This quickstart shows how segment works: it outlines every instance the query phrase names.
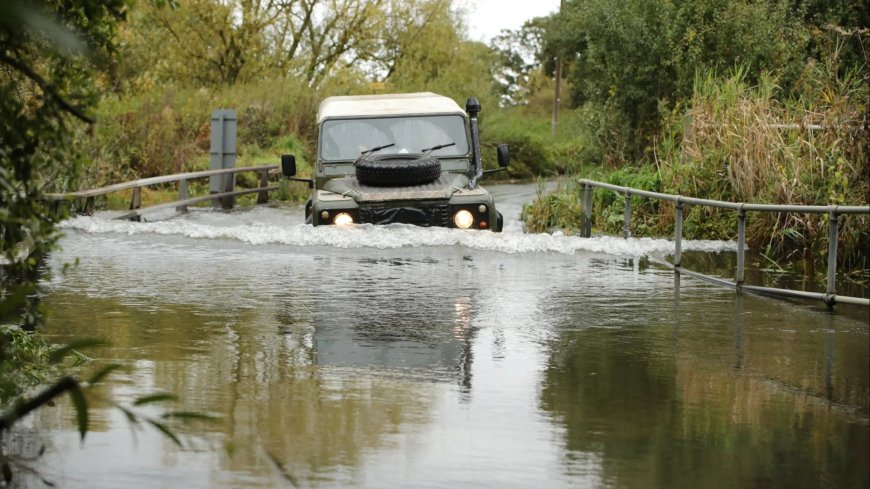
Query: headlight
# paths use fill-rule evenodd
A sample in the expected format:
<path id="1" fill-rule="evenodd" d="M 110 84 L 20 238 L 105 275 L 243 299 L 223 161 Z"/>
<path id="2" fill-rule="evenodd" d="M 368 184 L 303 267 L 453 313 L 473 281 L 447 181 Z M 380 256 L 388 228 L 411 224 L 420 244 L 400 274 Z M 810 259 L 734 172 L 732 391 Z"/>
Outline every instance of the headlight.
<path id="1" fill-rule="evenodd" d="M 471 228 L 474 223 L 474 218 L 472 214 L 468 211 L 463 209 L 455 213 L 453 217 L 453 221 L 456 227 L 463 229 L 467 229 Z"/>
<path id="2" fill-rule="evenodd" d="M 348 213 L 343 212 L 336 215 L 333 220 L 333 224 L 340 226 L 352 224 L 354 223 L 353 217 Z"/>

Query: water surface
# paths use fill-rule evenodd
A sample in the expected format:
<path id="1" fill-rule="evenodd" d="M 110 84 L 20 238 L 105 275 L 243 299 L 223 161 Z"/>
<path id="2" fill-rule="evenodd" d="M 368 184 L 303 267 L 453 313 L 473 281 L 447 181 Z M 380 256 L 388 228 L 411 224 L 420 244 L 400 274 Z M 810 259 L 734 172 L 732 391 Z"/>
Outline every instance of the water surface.
<path id="1" fill-rule="evenodd" d="M 115 222 L 106 214 L 67 221 L 63 250 L 52 257 L 55 277 L 46 284 L 53 316 L 47 332 L 56 343 L 97 336 L 110 344 L 87 353 L 96 358 L 86 369 L 115 361 L 126 367 L 102 387 L 92 409 L 92 432 L 79 444 L 73 414 L 65 405 L 40 412 L 30 424 L 48 447 L 36 464 L 44 477 L 65 487 L 111 488 L 190 487 L 534 487 L 868 487 L 870 397 L 867 310 L 832 313 L 811 305 L 749 296 L 675 274 L 655 264 L 673 248 L 667 240 L 574 237 L 523 233 L 517 218 L 521 204 L 534 197 L 532 186 L 494 188 L 506 218 L 504 234 L 402 226 L 341 228 L 303 226 L 299 208 L 257 208 L 225 212 L 202 210 L 143 223 Z M 181 427 L 184 450 L 150 429 L 134 431 L 111 402 L 128 404 L 139 395 L 168 390 L 181 396 L 176 408 L 214 413 L 220 420 Z M 687 242 L 683 248 L 709 254 L 734 254 L 733 242 Z M 80 264 L 61 275 L 61 265 L 76 259 Z"/>

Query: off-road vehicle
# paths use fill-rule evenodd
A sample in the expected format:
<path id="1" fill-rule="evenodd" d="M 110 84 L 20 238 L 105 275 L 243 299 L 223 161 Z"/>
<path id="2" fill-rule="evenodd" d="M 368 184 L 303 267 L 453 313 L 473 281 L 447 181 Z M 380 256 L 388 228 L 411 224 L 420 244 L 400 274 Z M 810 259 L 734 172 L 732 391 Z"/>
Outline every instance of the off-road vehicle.
<path id="1" fill-rule="evenodd" d="M 484 171 L 481 163 L 477 113 L 481 108 L 476 98 L 468 98 L 465 112 L 450 98 L 430 93 L 328 97 L 320 105 L 317 117 L 318 137 L 314 179 L 296 178 L 295 155 L 282 155 L 282 172 L 292 180 L 308 182 L 311 193 L 305 207 L 306 222 L 315 225 L 343 225 L 355 223 L 389 224 L 394 223 L 501 231 L 503 222 L 490 193 L 477 184 L 484 174 L 505 169 L 510 157 L 506 144 L 496 147 L 499 168 Z"/>

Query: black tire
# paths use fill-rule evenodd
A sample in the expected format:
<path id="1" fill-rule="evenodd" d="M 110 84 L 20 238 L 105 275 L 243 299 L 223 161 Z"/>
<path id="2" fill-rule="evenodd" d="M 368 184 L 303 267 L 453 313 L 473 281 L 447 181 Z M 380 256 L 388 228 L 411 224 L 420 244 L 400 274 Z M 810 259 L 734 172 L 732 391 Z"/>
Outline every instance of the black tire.
<path id="1" fill-rule="evenodd" d="M 441 164 L 437 158 L 420 154 L 391 154 L 389 155 L 367 155 L 359 158 L 355 163 L 356 176 L 360 183 L 375 186 L 409 186 L 425 184 L 435 180 L 441 175 Z"/>

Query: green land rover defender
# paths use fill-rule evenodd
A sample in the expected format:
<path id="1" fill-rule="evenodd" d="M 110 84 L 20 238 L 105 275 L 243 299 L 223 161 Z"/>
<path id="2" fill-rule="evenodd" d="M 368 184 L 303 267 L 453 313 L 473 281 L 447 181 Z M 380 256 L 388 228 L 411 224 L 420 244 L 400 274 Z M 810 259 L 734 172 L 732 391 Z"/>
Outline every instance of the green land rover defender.
<path id="1" fill-rule="evenodd" d="M 294 155 L 282 155 L 282 171 L 289 179 L 308 182 L 311 192 L 305 208 L 306 222 L 315 225 L 343 225 L 355 223 L 387 224 L 396 223 L 456 228 L 501 231 L 503 222 L 490 193 L 477 184 L 484 174 L 506 169 L 509 159 L 507 144 L 496 147 L 499 169 L 484 171 L 481 162 L 477 115 L 481 108 L 476 98 L 468 98 L 465 112 L 450 98 L 430 93 L 328 97 L 320 105 L 317 117 L 318 135 L 314 179 L 295 178 L 296 164 Z"/>

